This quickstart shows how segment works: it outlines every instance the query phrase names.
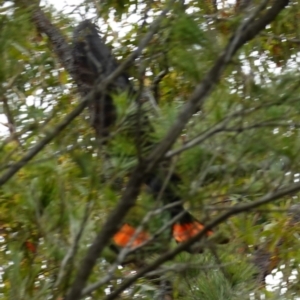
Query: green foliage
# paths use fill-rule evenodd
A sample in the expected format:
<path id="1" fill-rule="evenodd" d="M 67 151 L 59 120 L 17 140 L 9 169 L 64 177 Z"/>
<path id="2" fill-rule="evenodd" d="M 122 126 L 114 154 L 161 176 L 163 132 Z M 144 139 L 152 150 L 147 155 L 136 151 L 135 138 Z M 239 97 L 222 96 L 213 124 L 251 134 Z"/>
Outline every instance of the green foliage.
<path id="1" fill-rule="evenodd" d="M 143 83 L 145 89 L 155 94 L 157 103 L 143 104 L 139 109 L 126 93 L 112 95 L 119 116 L 106 143 L 99 142 L 90 126 L 87 111 L 76 119 L 11 179 L 0 187 L 0 260 L 1 268 L 0 291 L 2 299 L 62 299 L 70 286 L 86 252 L 111 211 L 118 203 L 134 166 L 150 152 L 164 137 L 198 84 L 210 68 L 243 18 L 233 5 L 217 8 L 212 1 L 188 1 L 185 5 L 175 4 L 138 60 L 127 70 L 136 89 Z M 245 45 L 232 61 L 199 112 L 194 115 L 171 150 L 186 148 L 166 163 L 166 175 L 175 171 L 183 180 L 176 187 L 184 200 L 186 208 L 201 220 L 210 221 L 236 204 L 251 203 L 261 197 L 299 180 L 300 157 L 299 130 L 300 126 L 298 41 L 299 31 L 297 19 L 300 9 L 298 1 L 293 1 L 263 33 Z M 250 294 L 272 299 L 295 299 L 299 294 L 299 223 L 291 225 L 286 210 L 299 199 L 297 193 L 280 198 L 267 205 L 234 216 L 220 224 L 216 231 L 231 238 L 228 245 L 215 245 L 213 238 L 203 245 L 204 254 L 181 253 L 158 269 L 163 278 L 172 282 L 174 299 L 249 299 Z M 23 8 L 14 3 L 0 7 L 0 122 L 0 177 L 56 126 L 79 102 L 77 91 L 55 54 L 51 44 L 44 34 L 37 31 L 31 18 L 32 8 Z M 154 18 L 164 9 L 166 1 L 85 1 L 73 11 L 91 13 L 98 16 L 101 32 L 112 46 L 115 55 L 123 60 L 137 46 Z M 126 261 L 136 258 L 140 264 L 127 264 L 115 271 L 115 276 L 92 294 L 94 298 L 104 299 L 107 292 L 117 288 L 126 277 L 144 264 L 149 264 L 169 250 L 178 246 L 171 240 L 170 227 L 158 232 L 170 220 L 168 212 L 161 209 L 163 201 L 155 201 L 143 187 L 136 205 L 126 217 L 126 223 L 142 225 L 154 239 L 148 245 L 126 257 Z M 261 289 L 256 279 L 260 269 L 251 262 L 257 248 L 263 247 L 272 254 L 279 246 L 280 261 L 272 273 L 281 270 L 286 290 L 281 292 Z M 125 299 L 158 299 L 160 289 L 156 279 L 144 277 L 134 283 L 121 297 Z M 115 263 L 117 254 L 107 247 L 99 260 L 89 280 L 88 285 L 105 278 Z M 71 15 L 45 7 L 43 9 L 69 41 L 73 30 L 71 25 L 80 22 Z M 72 260 L 63 265 L 81 230 L 81 235 Z M 200 142 L 189 148 L 189 142 L 200 138 Z M 158 74 L 166 70 L 165 76 L 157 83 Z M 65 276 L 58 277 L 62 269 Z"/>

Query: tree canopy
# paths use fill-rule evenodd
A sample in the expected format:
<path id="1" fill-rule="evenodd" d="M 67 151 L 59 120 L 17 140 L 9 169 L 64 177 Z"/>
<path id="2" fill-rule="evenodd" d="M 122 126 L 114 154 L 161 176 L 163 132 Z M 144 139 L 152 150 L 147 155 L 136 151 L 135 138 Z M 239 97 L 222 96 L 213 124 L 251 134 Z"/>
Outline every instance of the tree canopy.
<path id="1" fill-rule="evenodd" d="M 300 118 L 299 25 L 300 3 L 294 0 L 186 1 L 127 0 L 85 1 L 61 10 L 38 1 L 15 0 L 3 2 L 0 7 L 0 52 L 2 57 L 0 67 L 0 263 L 0 294 L 2 299 L 158 299 L 162 300 L 183 299 L 299 299 L 300 227 L 299 193 L 300 189 Z M 178 177 L 175 187 L 185 209 L 207 226 L 184 243 L 176 243 L 171 237 L 172 220 L 168 213 L 172 204 L 167 201 L 163 191 L 171 180 Z M 144 238 L 143 229 L 148 231 L 147 241 L 136 248 L 117 248 L 112 239 L 123 224 L 134 224 L 137 229 L 133 238 Z M 80 44 L 86 41 L 86 30 L 80 35 L 76 30 L 84 20 L 97 26 L 101 44 Z M 162 191 L 150 195 L 148 181 L 158 175 L 163 181 Z M 89 65 L 102 50 L 102 64 Z M 103 108 L 103 97 L 109 102 Z"/>

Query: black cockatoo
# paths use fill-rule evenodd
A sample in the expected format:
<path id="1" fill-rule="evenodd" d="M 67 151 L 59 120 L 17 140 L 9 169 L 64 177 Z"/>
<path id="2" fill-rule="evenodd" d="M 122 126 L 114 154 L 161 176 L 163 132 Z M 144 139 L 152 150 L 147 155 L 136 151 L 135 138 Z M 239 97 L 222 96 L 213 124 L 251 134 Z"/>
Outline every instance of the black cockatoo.
<path id="1" fill-rule="evenodd" d="M 100 36 L 96 26 L 88 20 L 81 23 L 74 31 L 73 46 L 73 53 L 74 67 L 80 79 L 84 83 L 87 94 L 93 86 L 101 81 L 114 71 L 119 65 L 110 50 L 105 44 Z M 158 171 L 147 178 L 145 182 L 148 188 L 149 193 L 156 199 L 162 190 L 161 200 L 165 204 L 179 202 L 181 203 L 169 209 L 169 214 L 172 218 L 180 214 L 182 215 L 177 222 L 172 225 L 172 234 L 176 242 L 180 243 L 185 241 L 194 236 L 204 228 L 203 224 L 195 219 L 190 213 L 185 210 L 180 200 L 182 200 L 176 191 L 176 186 L 180 185 L 180 178 L 174 174 L 171 177 L 169 182 L 163 190 L 164 176 Z M 128 92 L 128 95 L 135 95 L 134 89 L 127 74 L 123 71 L 103 93 L 98 93 L 90 106 L 90 110 L 91 122 L 95 130 L 98 137 L 108 136 L 110 127 L 116 122 L 116 108 L 111 96 L 111 92 Z M 125 223 L 113 237 L 114 243 L 120 247 L 125 247 L 136 232 L 135 227 L 129 223 Z M 150 239 L 150 234 L 145 231 L 141 231 L 131 243 L 131 247 L 135 247 Z M 146 140 L 145 145 L 149 146 L 152 142 Z M 211 236 L 214 232 L 208 231 L 206 235 Z"/>

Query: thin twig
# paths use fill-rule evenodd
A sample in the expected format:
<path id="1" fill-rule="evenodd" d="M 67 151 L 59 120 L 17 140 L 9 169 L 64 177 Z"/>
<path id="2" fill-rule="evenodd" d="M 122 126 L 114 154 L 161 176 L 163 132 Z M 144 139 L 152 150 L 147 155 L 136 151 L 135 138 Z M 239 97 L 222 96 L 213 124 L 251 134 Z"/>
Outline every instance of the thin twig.
<path id="1" fill-rule="evenodd" d="M 285 42 L 289 43 L 300 44 L 300 39 L 293 38 L 289 38 L 284 36 L 279 36 L 272 34 L 267 33 L 263 33 L 260 35 L 266 37 L 277 40 L 284 43 Z"/>
<path id="2" fill-rule="evenodd" d="M 65 276 L 67 280 L 70 278 L 71 268 L 68 269 L 70 270 L 66 270 L 67 266 L 69 265 L 71 266 L 72 261 L 73 261 L 78 249 L 79 242 L 81 238 L 87 222 L 89 217 L 91 206 L 92 208 L 92 203 L 91 201 L 86 204 L 84 215 L 82 219 L 80 227 L 69 250 L 62 261 L 58 274 L 57 279 L 53 287 L 57 287 L 61 282 L 64 276 Z M 66 276 L 64 275 L 67 274 Z"/>
<path id="3" fill-rule="evenodd" d="M 233 118 L 240 117 L 244 117 L 249 114 L 255 113 L 258 109 L 264 108 L 260 106 L 254 109 L 253 108 L 246 110 L 242 110 L 225 117 L 225 118 L 198 136 L 184 143 L 182 147 L 172 150 L 168 151 L 165 156 L 167 159 L 179 154 L 200 144 L 209 138 L 218 133 L 225 132 L 240 132 L 256 128 L 267 127 L 292 127 L 299 128 L 300 124 L 294 123 L 290 123 L 282 121 L 283 122 L 274 122 L 275 119 L 261 121 L 261 122 L 246 126 L 234 127 L 227 127 L 227 124 L 232 121 Z"/>
<path id="4" fill-rule="evenodd" d="M 157 105 L 159 102 L 159 85 L 160 83 L 167 74 L 168 74 L 169 70 L 167 66 L 166 65 L 165 69 L 160 72 L 154 79 L 151 86 L 151 89 L 154 95 L 154 99 L 155 99 Z"/>

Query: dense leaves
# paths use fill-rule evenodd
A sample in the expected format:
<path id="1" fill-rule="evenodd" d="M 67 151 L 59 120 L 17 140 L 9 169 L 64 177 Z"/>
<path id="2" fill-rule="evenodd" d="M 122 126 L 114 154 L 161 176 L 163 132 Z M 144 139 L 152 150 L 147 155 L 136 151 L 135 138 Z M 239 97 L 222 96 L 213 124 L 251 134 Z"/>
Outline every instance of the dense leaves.
<path id="1" fill-rule="evenodd" d="M 169 12 L 141 54 L 126 71 L 136 92 L 132 94 L 111 92 L 118 116 L 105 142 L 99 140 L 92 127 L 89 113 L 85 111 L 62 131 L 13 177 L 0 187 L 0 291 L 2 299 L 63 299 L 71 286 L 86 252 L 111 211 L 116 207 L 132 171 L 164 137 L 194 90 L 226 46 L 232 34 L 252 11 L 251 6 L 242 10 L 241 1 L 174 1 Z M 299 131 L 300 126 L 299 83 L 299 36 L 298 19 L 300 8 L 298 1 L 291 2 L 271 24 L 251 41 L 244 45 L 229 63 L 220 80 L 200 110 L 192 117 L 179 138 L 167 154 L 168 159 L 162 166 L 166 183 L 175 171 L 182 181 L 176 187 L 184 202 L 185 207 L 199 219 L 208 222 L 238 204 L 248 204 L 299 181 L 300 154 Z M 215 237 L 200 242 L 201 254 L 181 253 L 136 281 L 120 295 L 122 299 L 277 299 L 296 299 L 299 294 L 299 223 L 290 217 L 300 212 L 286 213 L 291 205 L 298 202 L 298 193 L 288 193 L 279 199 L 233 216 L 218 224 Z M 72 111 L 81 100 L 77 87 L 61 63 L 46 35 L 38 31 L 31 17 L 35 8 L 20 1 L 5 1 L 0 8 L 0 126 L 0 177 L 8 170 Z M 155 18 L 168 5 L 169 1 L 85 1 L 72 8 L 70 13 L 59 12 L 53 7 L 42 7 L 42 9 L 71 45 L 74 26 L 84 19 L 92 17 L 99 26 L 99 31 L 117 59 L 122 62 L 137 46 Z M 88 288 L 96 281 L 100 287 L 84 293 L 86 299 L 104 299 L 119 287 L 129 275 L 134 274 L 177 245 L 170 237 L 170 219 L 164 202 L 149 195 L 146 187 L 142 187 L 135 206 L 126 217 L 126 222 L 146 228 L 152 238 L 151 243 L 117 260 L 116 248 L 108 246 L 100 257 L 88 281 Z M 231 241 L 225 245 L 217 245 L 217 239 L 226 236 Z M 172 298 L 165 290 L 162 281 L 172 288 Z M 251 5 L 257 7 L 261 1 L 252 1 Z"/>

